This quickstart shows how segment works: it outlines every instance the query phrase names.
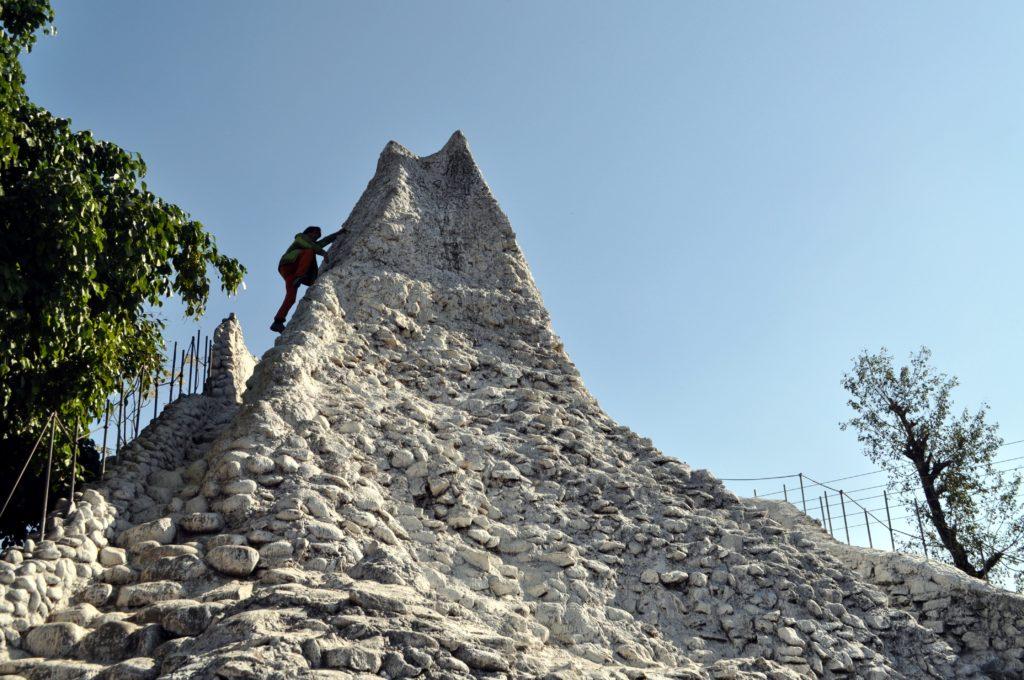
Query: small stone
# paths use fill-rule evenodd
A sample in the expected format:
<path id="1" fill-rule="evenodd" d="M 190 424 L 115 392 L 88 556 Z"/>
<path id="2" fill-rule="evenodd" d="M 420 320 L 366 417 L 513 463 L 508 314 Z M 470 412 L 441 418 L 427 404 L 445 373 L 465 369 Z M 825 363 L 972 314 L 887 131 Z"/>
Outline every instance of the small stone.
<path id="1" fill-rule="evenodd" d="M 362 646 L 346 646 L 325 650 L 323 656 L 323 663 L 330 668 L 344 668 L 369 673 L 375 673 L 380 669 L 382 662 L 380 650 Z"/>
<path id="2" fill-rule="evenodd" d="M 159 676 L 160 670 L 155 660 L 147 657 L 138 657 L 128 659 L 105 669 L 95 676 L 94 680 L 153 680 Z"/>
<path id="3" fill-rule="evenodd" d="M 778 628 L 777 633 L 780 638 L 785 644 L 801 648 L 805 646 L 805 640 L 801 639 L 795 630 L 790 627 L 785 626 Z"/>
<path id="4" fill-rule="evenodd" d="M 99 575 L 98 579 L 104 583 L 115 585 L 124 585 L 135 582 L 137 578 L 136 572 L 126 565 L 118 565 L 104 569 Z"/>
<path id="5" fill-rule="evenodd" d="M 281 540 L 268 543 L 260 547 L 259 554 L 262 558 L 269 559 L 290 557 L 293 553 L 294 549 L 291 543 L 285 540 Z"/>
<path id="6" fill-rule="evenodd" d="M 661 582 L 666 585 L 675 585 L 683 582 L 688 579 L 688 575 L 685 571 L 674 570 L 669 572 L 661 573 L 660 578 Z"/>
<path id="7" fill-rule="evenodd" d="M 659 582 L 659 575 L 656 571 L 651 569 L 647 569 L 642 572 L 640 578 L 641 582 L 645 584 L 653 584 Z"/>
<path id="8" fill-rule="evenodd" d="M 97 606 L 102 606 L 108 602 L 113 592 L 113 586 L 107 583 L 94 583 L 82 590 L 76 598 L 82 602 Z"/>
<path id="9" fill-rule="evenodd" d="M 463 644 L 459 646 L 455 653 L 456 656 L 470 667 L 478 670 L 490 672 L 507 672 L 509 669 L 508 663 L 496 652 L 478 647 L 474 647 Z"/>
<path id="10" fill-rule="evenodd" d="M 376 593 L 371 592 L 357 588 L 352 590 L 350 594 L 350 598 L 352 603 L 368 611 L 390 613 L 404 613 L 408 610 L 404 602 L 396 598 Z"/>
<path id="11" fill-rule="evenodd" d="M 71 650 L 88 632 L 85 628 L 74 623 L 65 622 L 43 624 L 32 629 L 25 638 L 24 643 L 26 649 L 35 656 L 52 657 L 66 656 Z"/>
<path id="12" fill-rule="evenodd" d="M 260 557 L 260 553 L 248 546 L 236 545 L 224 545 L 211 549 L 206 556 L 206 561 L 212 567 L 222 573 L 233 576 L 247 576 L 253 572 Z"/>
<path id="13" fill-rule="evenodd" d="M 160 519 L 135 526 L 126 530 L 119 535 L 118 544 L 122 546 L 127 547 L 147 541 L 155 541 L 161 544 L 168 544 L 174 540 L 177 527 L 169 516 Z"/>
<path id="14" fill-rule="evenodd" d="M 496 596 L 500 597 L 508 595 L 520 595 L 522 591 L 518 581 L 512 579 L 508 579 L 493 575 L 488 578 L 488 583 L 491 590 Z"/>
<path id="15" fill-rule="evenodd" d="M 63 622 L 74 623 L 78 625 L 87 627 L 91 621 L 98 617 L 100 613 L 91 603 L 83 603 L 61 610 L 51 616 L 51 622 Z"/>
<path id="16" fill-rule="evenodd" d="M 124 608 L 133 607 L 141 607 L 165 600 L 178 599 L 182 597 L 184 589 L 180 583 L 164 580 L 123 586 L 118 593 L 117 602 L 118 607 Z"/>
<path id="17" fill-rule="evenodd" d="M 238 479 L 224 485 L 223 491 L 228 494 L 254 494 L 258 486 L 256 481 L 249 479 Z"/>
<path id="18" fill-rule="evenodd" d="M 109 546 L 102 548 L 99 552 L 99 561 L 102 566 L 109 567 L 127 564 L 127 557 L 125 549 Z"/>
<path id="19" fill-rule="evenodd" d="M 572 553 L 567 551 L 542 552 L 539 558 L 543 561 L 551 563 L 563 568 L 571 566 L 576 564 L 577 560 L 576 556 Z"/>
<path id="20" fill-rule="evenodd" d="M 224 525 L 223 517 L 220 513 L 212 512 L 196 512 L 182 518 L 180 523 L 182 528 L 192 533 L 206 534 L 207 533 L 214 533 L 221 530 Z"/>
<path id="21" fill-rule="evenodd" d="M 402 448 L 394 453 L 391 458 L 391 465 L 396 468 L 403 469 L 412 465 L 415 459 L 412 453 Z"/>
<path id="22" fill-rule="evenodd" d="M 243 521 L 251 515 L 255 510 L 257 503 L 253 496 L 248 494 L 236 494 L 229 496 L 220 503 L 220 509 L 227 520 L 238 523 Z"/>
<path id="23" fill-rule="evenodd" d="M 203 632 L 210 624 L 212 620 L 212 612 L 210 606 L 205 604 L 196 603 L 174 608 L 164 614 L 160 622 L 164 629 L 175 635 L 184 636 L 194 636 Z"/>

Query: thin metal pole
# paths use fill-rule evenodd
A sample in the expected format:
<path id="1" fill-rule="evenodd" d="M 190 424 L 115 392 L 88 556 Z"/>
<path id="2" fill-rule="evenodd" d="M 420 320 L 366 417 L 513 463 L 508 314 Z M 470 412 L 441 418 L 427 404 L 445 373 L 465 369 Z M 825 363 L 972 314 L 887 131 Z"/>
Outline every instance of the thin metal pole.
<path id="1" fill-rule="evenodd" d="M 53 416 L 52 413 L 44 425 L 36 442 L 31 451 L 8 496 L 5 501 L 2 509 L 0 509 L 0 517 L 2 517 L 16 490 L 36 451 L 46 432 L 46 428 L 52 421 Z"/>
<path id="2" fill-rule="evenodd" d="M 833 524 L 832 523 L 830 508 L 830 502 L 828 498 L 827 491 L 824 491 L 825 505 L 828 521 L 828 525 L 829 533 L 834 536 Z"/>
<path id="3" fill-rule="evenodd" d="M 203 381 L 205 380 L 204 375 L 206 360 L 206 352 L 205 341 L 200 338 L 199 344 L 199 348 L 197 352 L 199 356 L 199 362 L 197 366 L 196 389 L 196 393 L 201 393 Z"/>
<path id="4" fill-rule="evenodd" d="M 105 466 L 107 454 L 107 438 L 111 408 L 109 398 L 106 404 L 105 415 L 103 441 L 101 455 L 102 459 L 101 466 L 101 480 L 105 472 Z"/>
<path id="5" fill-rule="evenodd" d="M 185 357 L 186 351 L 183 347 L 180 353 L 180 363 L 178 379 L 178 389 L 179 399 L 182 394 L 184 385 L 185 361 Z"/>
<path id="6" fill-rule="evenodd" d="M 188 387 L 188 393 L 193 394 L 193 376 L 194 372 L 196 351 L 194 338 L 190 341 L 189 352 L 189 364 Z"/>
<path id="7" fill-rule="evenodd" d="M 80 430 L 81 425 L 80 420 L 76 418 L 74 439 L 72 443 L 73 451 L 73 456 L 71 472 L 71 481 L 69 501 L 73 506 L 77 472 L 77 464 Z"/>
<path id="8" fill-rule="evenodd" d="M 210 340 L 208 336 L 204 345 L 203 379 L 203 389 L 205 392 L 205 385 L 208 379 L 210 363 L 210 357 L 211 353 L 210 348 Z"/>
<path id="9" fill-rule="evenodd" d="M 821 495 L 819 495 L 819 505 L 821 513 L 822 523 L 823 528 L 827 528 L 825 511 L 824 506 Z"/>
<path id="10" fill-rule="evenodd" d="M 40 541 L 44 540 L 45 534 L 45 527 L 48 502 L 48 498 L 51 476 L 54 440 L 56 426 L 56 414 L 50 421 L 50 433 L 49 452 L 44 491 L 44 499 L 42 509 L 42 514 L 40 528 Z"/>
<path id="11" fill-rule="evenodd" d="M 173 402 L 174 380 L 176 367 L 178 343 L 175 341 L 173 350 L 171 354 L 172 358 L 172 363 L 168 385 L 169 389 L 168 403 Z"/>
<path id="12" fill-rule="evenodd" d="M 124 416 L 124 403 L 125 399 L 124 388 L 124 384 L 122 379 L 119 400 L 117 423 L 117 435 L 115 449 L 115 455 L 119 452 L 122 445 Z"/>
<path id="13" fill-rule="evenodd" d="M 153 406 L 153 420 L 157 417 L 158 412 L 159 390 L 159 369 L 154 369 L 152 382 Z"/>
<path id="14" fill-rule="evenodd" d="M 883 496 L 884 500 L 887 519 L 887 523 L 891 542 L 892 550 L 895 551 L 894 535 L 888 500 L 887 497 L 886 491 L 883 491 Z"/>
<path id="15" fill-rule="evenodd" d="M 135 407 L 134 430 L 134 437 L 138 437 L 140 422 L 140 418 L 144 400 L 144 395 L 143 391 L 144 385 L 144 380 L 142 374 L 139 377 L 139 387 Z"/>
<path id="16" fill-rule="evenodd" d="M 846 538 L 847 543 L 850 544 L 850 540 L 848 527 L 847 514 L 846 514 L 844 497 L 845 495 L 843 490 L 839 491 L 845 530 Z"/>
<path id="17" fill-rule="evenodd" d="M 915 515 L 917 518 L 922 545 L 926 558 L 927 559 L 930 557 L 929 554 L 922 523 L 920 515 L 920 510 L 917 502 L 915 498 L 914 504 L 915 510 Z"/>
<path id="18" fill-rule="evenodd" d="M 193 393 L 198 392 L 199 373 L 200 367 L 199 360 L 201 352 L 200 353 L 201 335 L 201 329 L 197 329 L 195 349 L 195 371 L 193 389 Z"/>
<path id="19" fill-rule="evenodd" d="M 807 509 L 805 495 L 804 490 L 803 477 L 802 473 L 798 473 L 799 481 L 800 485 L 800 489 L 802 504 L 804 514 L 807 514 Z"/>
<path id="20" fill-rule="evenodd" d="M 870 528 L 869 517 L 868 513 L 866 509 L 864 509 L 864 516 L 867 529 L 867 533 L 869 541 L 869 547 L 873 548 L 873 544 L 871 532 Z"/>
<path id="21" fill-rule="evenodd" d="M 753 494 L 756 499 L 757 496 L 757 491 L 755 487 L 753 490 Z"/>
<path id="22" fill-rule="evenodd" d="M 785 484 L 783 484 L 784 500 L 788 502 L 788 492 Z"/>

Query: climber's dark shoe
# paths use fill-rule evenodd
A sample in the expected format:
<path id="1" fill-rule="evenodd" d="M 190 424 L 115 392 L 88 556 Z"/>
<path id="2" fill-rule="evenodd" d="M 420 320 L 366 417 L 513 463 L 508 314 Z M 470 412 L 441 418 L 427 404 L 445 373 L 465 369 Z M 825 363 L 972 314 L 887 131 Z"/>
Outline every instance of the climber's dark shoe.
<path id="1" fill-rule="evenodd" d="M 270 330 L 275 332 L 282 333 L 285 329 L 285 324 L 283 320 L 275 319 L 271 326 L 270 325 Z"/>

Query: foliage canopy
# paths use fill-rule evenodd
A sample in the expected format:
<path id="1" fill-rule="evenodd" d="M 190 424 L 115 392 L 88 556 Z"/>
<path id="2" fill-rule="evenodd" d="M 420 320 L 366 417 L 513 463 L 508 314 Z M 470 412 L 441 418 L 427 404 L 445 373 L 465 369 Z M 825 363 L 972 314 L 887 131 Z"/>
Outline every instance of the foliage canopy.
<path id="1" fill-rule="evenodd" d="M 0 294 L 0 443 L 6 455 L 0 461 L 0 474 L 12 481 L 48 415 L 56 411 L 66 423 L 87 423 L 101 414 L 107 398 L 126 377 L 151 376 L 161 360 L 163 322 L 153 312 L 168 296 L 179 295 L 190 317 L 202 315 L 210 292 L 209 266 L 217 271 L 224 291 L 235 292 L 246 271 L 239 262 L 220 253 L 212 237 L 180 208 L 155 196 L 142 181 L 147 169 L 141 157 L 72 127 L 69 120 L 56 117 L 28 100 L 20 56 L 32 48 L 38 32 L 54 19 L 49 0 L 4 0 L 0 5 Z M 0 533 L 10 535 L 24 526 L 25 518 L 9 511 L 0 521 Z M 66 467 L 71 442 L 65 442 L 59 458 Z M 25 485 L 24 494 L 39 490 L 38 479 Z"/>
<path id="2" fill-rule="evenodd" d="M 884 348 L 877 354 L 863 353 L 855 359 L 853 369 L 844 376 L 842 384 L 849 393 L 854 416 L 840 426 L 854 428 L 867 456 L 888 473 L 890 489 L 896 493 L 911 515 L 921 520 L 928 543 L 941 546 L 944 558 L 969 575 L 983 579 L 1018 580 L 1024 562 L 1017 556 L 1024 541 L 1024 502 L 1021 498 L 1021 474 L 998 468 L 994 457 L 1004 441 L 997 435 L 998 425 L 986 421 L 988 407 L 984 404 L 975 412 L 955 412 L 950 394 L 958 384 L 957 379 L 938 372 L 930 365 L 931 352 L 926 348 L 911 356 L 907 366 L 896 367 L 890 354 Z"/>

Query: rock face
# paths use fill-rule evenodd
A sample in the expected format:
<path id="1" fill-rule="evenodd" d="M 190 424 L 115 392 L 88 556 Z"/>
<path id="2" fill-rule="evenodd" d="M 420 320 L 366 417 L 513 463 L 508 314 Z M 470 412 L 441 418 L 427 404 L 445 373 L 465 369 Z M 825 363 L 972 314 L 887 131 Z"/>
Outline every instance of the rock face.
<path id="1" fill-rule="evenodd" d="M 507 219 L 482 178 L 461 134 L 456 133 L 439 153 L 421 158 L 390 142 L 381 156 L 377 170 L 286 331 L 254 367 L 233 318 L 214 337 L 214 369 L 203 396 L 184 396 L 147 428 L 104 483 L 76 498 L 77 515 L 55 524 L 50 541 L 11 552 L 0 566 L 8 660 L 0 672 L 41 677 L 290 678 L 795 678 L 800 677 L 985 678 L 979 659 L 969 657 L 829 551 L 727 491 L 711 474 L 662 455 L 649 442 L 611 420 L 588 393 L 556 335 Z"/>

